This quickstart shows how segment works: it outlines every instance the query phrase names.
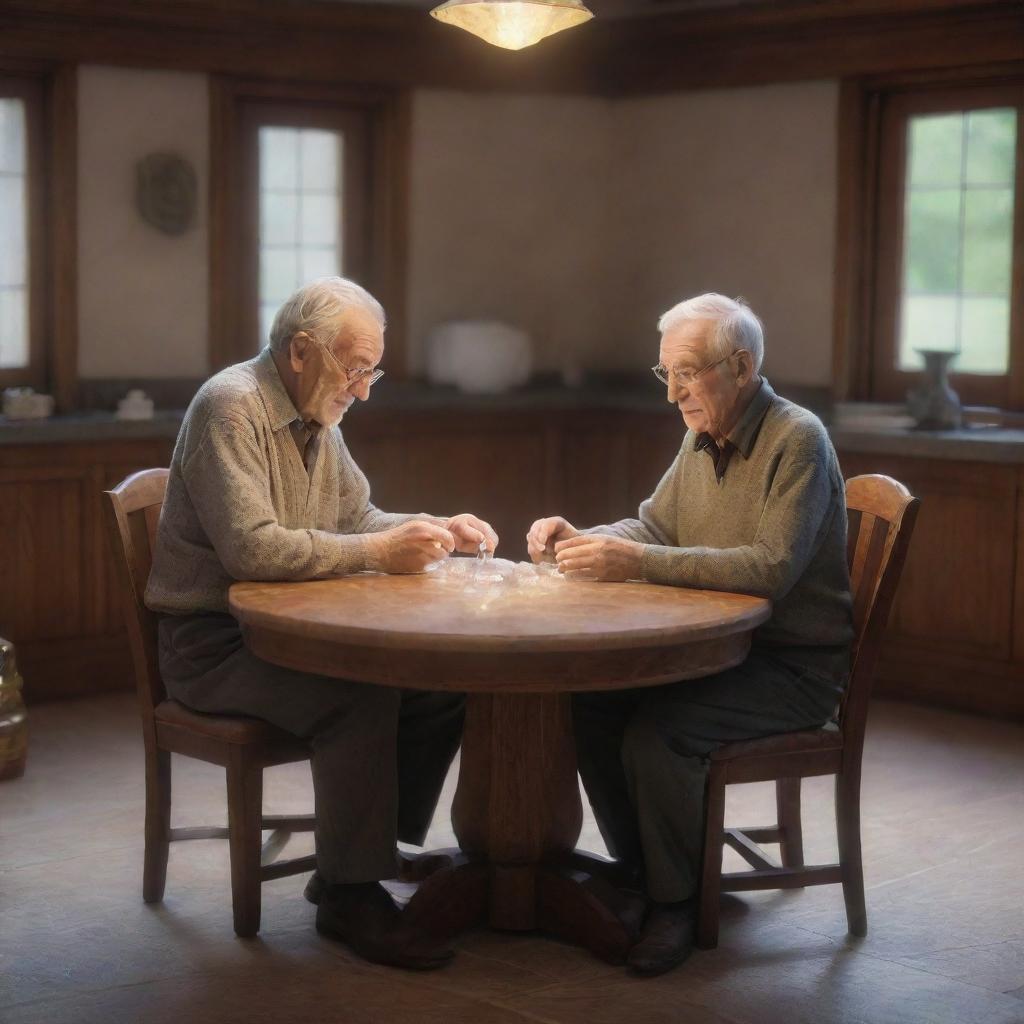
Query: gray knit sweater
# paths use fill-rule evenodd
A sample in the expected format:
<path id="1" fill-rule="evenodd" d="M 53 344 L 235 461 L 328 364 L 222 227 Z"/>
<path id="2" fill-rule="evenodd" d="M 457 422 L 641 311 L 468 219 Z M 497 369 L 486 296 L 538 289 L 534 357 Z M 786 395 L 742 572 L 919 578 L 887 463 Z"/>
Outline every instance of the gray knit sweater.
<path id="1" fill-rule="evenodd" d="M 735 448 L 720 480 L 712 457 L 698 446 L 706 439 L 687 430 L 680 452 L 651 497 L 641 504 L 638 517 L 588 531 L 613 534 L 643 543 L 642 577 L 652 583 L 745 593 L 772 599 L 772 618 L 755 632 L 754 645 L 789 652 L 799 661 L 833 675 L 845 673 L 853 634 L 850 587 L 846 558 L 847 520 L 844 483 L 830 438 L 817 416 L 776 395 L 765 379 L 727 439 Z"/>
<path id="2" fill-rule="evenodd" d="M 348 451 L 338 427 L 321 432 L 308 474 L 289 427 L 299 417 L 267 348 L 257 357 L 219 372 L 200 388 L 186 413 L 174 451 L 145 603 L 155 611 L 180 614 L 227 611 L 227 588 L 238 579 L 298 581 L 356 572 L 367 568 L 366 546 L 361 534 L 382 531 L 422 515 L 386 514 L 370 504 L 370 486 Z"/>

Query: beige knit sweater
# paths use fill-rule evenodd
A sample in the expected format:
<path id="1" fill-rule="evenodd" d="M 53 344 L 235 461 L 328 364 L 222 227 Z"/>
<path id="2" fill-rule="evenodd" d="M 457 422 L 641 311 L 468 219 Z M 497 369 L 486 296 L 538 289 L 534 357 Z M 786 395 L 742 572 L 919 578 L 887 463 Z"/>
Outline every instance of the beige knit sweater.
<path id="1" fill-rule="evenodd" d="M 422 516 L 383 513 L 370 502 L 370 486 L 348 451 L 338 427 L 321 433 L 310 473 L 306 471 L 289 427 L 299 416 L 284 387 L 268 349 L 254 359 L 222 370 L 200 387 L 187 412 L 174 450 L 145 603 L 155 611 L 181 614 L 228 611 L 227 590 L 235 580 L 305 580 L 360 571 L 367 568 L 366 546 L 361 534 L 381 531 Z"/>
<path id="2" fill-rule="evenodd" d="M 644 543 L 642 577 L 659 584 L 747 593 L 772 599 L 773 615 L 755 634 L 754 645 L 777 648 L 831 648 L 837 656 L 820 659 L 822 663 L 844 665 L 853 635 L 850 587 L 846 558 L 847 519 L 844 483 L 832 443 L 823 425 L 812 413 L 776 395 L 765 379 L 728 439 L 735 447 L 721 480 L 717 479 L 712 457 L 698 447 L 705 437 L 687 431 L 678 455 L 650 498 L 641 504 L 638 517 L 588 531 L 610 533 Z"/>

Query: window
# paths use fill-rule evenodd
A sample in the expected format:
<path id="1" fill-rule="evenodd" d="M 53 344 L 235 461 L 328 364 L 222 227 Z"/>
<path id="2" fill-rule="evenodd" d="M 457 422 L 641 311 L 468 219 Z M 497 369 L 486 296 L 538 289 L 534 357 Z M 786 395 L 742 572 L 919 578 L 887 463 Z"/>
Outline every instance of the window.
<path id="1" fill-rule="evenodd" d="M 852 373 L 852 397 L 898 402 L 917 384 L 923 364 L 919 349 L 952 351 L 951 382 L 965 403 L 1024 409 L 1024 277 L 1022 176 L 1024 83 L 1013 81 L 953 84 L 948 81 L 937 85 L 912 82 L 862 92 L 859 158 L 861 210 L 845 221 L 848 246 L 857 218 L 862 228 L 851 265 L 860 265 L 859 285 L 844 292 L 842 279 L 836 303 L 848 302 L 854 309 L 837 311 L 847 327 L 845 341 Z M 855 193 L 848 180 L 840 195 Z"/>
<path id="2" fill-rule="evenodd" d="M 44 259 L 41 199 L 44 186 L 40 140 L 41 100 L 36 82 L 0 78 L 0 381 L 4 386 L 30 385 L 40 389 L 45 387 L 44 316 L 42 268 Z"/>
<path id="3" fill-rule="evenodd" d="M 389 315 L 387 363 L 394 370 L 400 342 L 403 230 L 400 215 L 405 198 L 396 194 L 403 131 L 394 97 L 362 93 L 339 93 L 326 87 L 220 80 L 214 84 L 213 137 L 211 360 L 214 369 L 252 356 L 267 344 L 271 323 L 282 302 L 298 287 L 319 276 L 341 274 L 361 283 L 381 299 Z"/>
<path id="4" fill-rule="evenodd" d="M 258 129 L 259 171 L 259 297 L 261 342 L 267 341 L 274 316 L 281 303 L 301 285 L 317 277 L 343 274 L 346 263 L 343 241 L 345 133 L 328 129 L 262 126 Z"/>

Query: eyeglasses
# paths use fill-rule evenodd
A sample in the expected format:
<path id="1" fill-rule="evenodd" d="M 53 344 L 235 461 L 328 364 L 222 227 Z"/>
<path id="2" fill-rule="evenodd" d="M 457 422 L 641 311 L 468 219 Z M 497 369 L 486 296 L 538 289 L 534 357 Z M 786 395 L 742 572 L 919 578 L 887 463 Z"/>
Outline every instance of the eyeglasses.
<path id="1" fill-rule="evenodd" d="M 350 368 L 341 363 L 326 345 L 317 345 L 321 352 L 327 355 L 336 367 L 343 372 L 348 387 L 358 384 L 365 380 L 371 386 L 382 378 L 385 372 L 381 369 L 365 368 Z"/>
<path id="2" fill-rule="evenodd" d="M 671 371 L 662 364 L 651 367 L 652 372 L 661 383 L 668 385 L 670 381 L 669 374 L 672 372 L 679 387 L 689 388 L 695 380 L 709 370 L 730 358 L 736 353 L 733 352 L 696 370 L 686 369 Z"/>

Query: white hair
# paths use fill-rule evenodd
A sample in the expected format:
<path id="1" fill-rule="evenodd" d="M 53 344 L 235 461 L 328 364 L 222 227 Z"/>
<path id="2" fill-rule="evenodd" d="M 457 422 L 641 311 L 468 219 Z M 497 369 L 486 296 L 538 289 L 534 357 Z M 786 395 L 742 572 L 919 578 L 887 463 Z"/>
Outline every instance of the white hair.
<path id="1" fill-rule="evenodd" d="M 354 282 L 337 276 L 320 278 L 302 287 L 286 300 L 277 312 L 270 331 L 269 342 L 271 350 L 286 354 L 292 337 L 299 332 L 306 332 L 318 344 L 330 344 L 337 334 L 346 315 L 354 309 L 361 309 L 372 315 L 384 330 L 386 322 L 383 307 L 369 292 Z"/>
<path id="2" fill-rule="evenodd" d="M 658 331 L 663 334 L 684 322 L 695 320 L 710 320 L 715 323 L 709 341 L 709 355 L 713 360 L 723 358 L 742 348 L 750 353 L 754 372 L 758 372 L 763 360 L 764 345 L 763 328 L 761 321 L 742 300 L 734 300 L 717 293 L 705 293 L 679 303 L 663 314 L 658 321 Z"/>

